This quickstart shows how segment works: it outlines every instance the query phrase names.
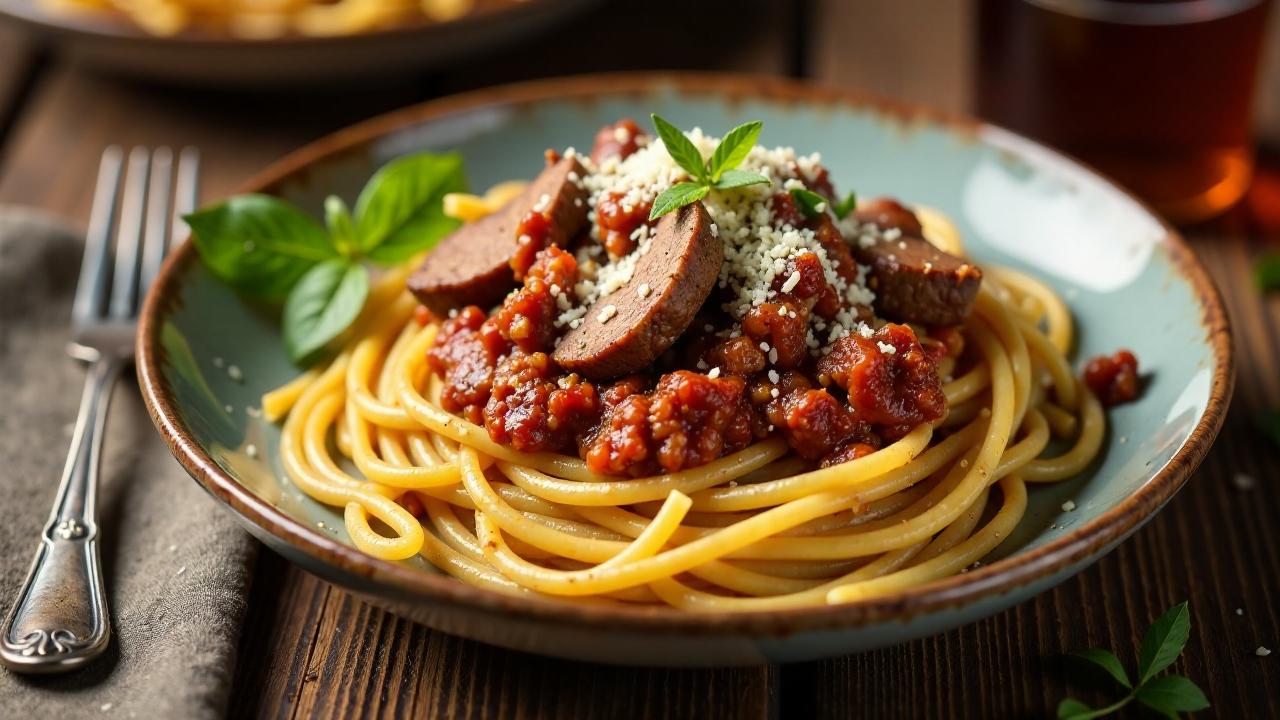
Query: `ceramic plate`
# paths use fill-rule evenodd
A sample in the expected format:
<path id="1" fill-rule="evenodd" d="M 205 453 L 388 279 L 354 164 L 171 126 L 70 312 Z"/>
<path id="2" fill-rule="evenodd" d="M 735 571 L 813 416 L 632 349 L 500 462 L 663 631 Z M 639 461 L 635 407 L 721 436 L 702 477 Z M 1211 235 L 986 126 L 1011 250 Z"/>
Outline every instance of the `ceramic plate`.
<path id="1" fill-rule="evenodd" d="M 1075 361 L 1124 346 L 1134 350 L 1151 376 L 1139 401 L 1114 408 L 1105 452 L 1083 477 L 1030 491 L 1030 507 L 1018 530 L 975 570 L 899 594 L 840 606 L 760 613 L 688 614 L 666 608 L 586 607 L 501 595 L 463 585 L 419 561 L 385 562 L 357 553 L 345 535 L 340 512 L 311 501 L 290 485 L 275 460 L 278 428 L 245 412 L 264 392 L 294 377 L 275 324 L 205 272 L 188 244 L 172 257 L 148 299 L 138 341 L 143 392 L 159 429 L 193 477 L 270 547 L 335 584 L 440 630 L 522 650 L 595 661 L 668 665 L 724 665 L 808 659 L 874 648 L 942 631 L 1006 609 L 1077 573 L 1142 525 L 1182 486 L 1207 450 L 1223 420 L 1233 376 L 1227 321 L 1216 289 L 1176 233 L 1125 192 L 1078 164 L 1046 148 L 994 127 L 778 80 L 749 77 L 628 75 L 545 81 L 441 99 L 368 122 L 320 141 L 275 164 L 243 189 L 280 195 L 319 215 L 326 194 L 353 197 L 372 171 L 398 155 L 421 150 L 458 150 L 474 188 L 537 173 L 543 148 L 587 147 L 597 127 L 623 116 L 642 118 L 655 111 L 683 127 L 726 128 L 750 118 L 765 121 L 761 143 L 820 152 L 838 186 L 867 196 L 886 194 L 942 209 L 956 220 L 979 261 L 1013 266 L 1043 278 L 1067 299 L 1079 322 Z M 227 375 L 230 364 L 243 370 L 239 383 Z"/>
<path id="2" fill-rule="evenodd" d="M 247 39 L 193 29 L 169 38 L 150 35 L 123 18 L 95 15 L 74 15 L 54 12 L 35 0 L 0 0 L 0 20 L 9 20 L 92 67 L 166 82 L 265 87 L 288 83 L 328 83 L 381 74 L 399 74 L 444 65 L 548 27 L 596 0 L 480 0 L 472 13 L 450 22 L 423 21 L 391 28 L 343 36 Z"/>

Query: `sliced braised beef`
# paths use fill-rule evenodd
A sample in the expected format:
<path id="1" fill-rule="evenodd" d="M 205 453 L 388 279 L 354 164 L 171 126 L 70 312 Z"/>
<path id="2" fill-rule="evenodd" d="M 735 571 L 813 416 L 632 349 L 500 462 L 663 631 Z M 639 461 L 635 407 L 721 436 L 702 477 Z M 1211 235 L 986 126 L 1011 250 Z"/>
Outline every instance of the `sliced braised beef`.
<path id="1" fill-rule="evenodd" d="M 855 242 L 851 248 L 858 262 L 871 268 L 866 285 L 876 293 L 875 311 L 888 319 L 936 327 L 959 325 L 967 318 L 980 286 L 982 274 L 979 268 L 963 259 L 942 251 L 923 239 L 921 224 L 911 211 L 892 199 L 879 198 L 858 208 L 854 214 L 860 222 L 875 224 L 885 230 L 896 229 L 900 234 L 894 238 L 886 238 L 867 246 Z"/>
<path id="2" fill-rule="evenodd" d="M 517 284 L 539 250 L 553 243 L 564 247 L 585 226 L 587 218 L 586 192 L 575 179 L 586 173 L 574 157 L 565 157 L 549 165 L 527 189 L 490 216 L 465 225 L 443 240 L 408 280 L 408 287 L 420 301 L 439 316 L 452 309 L 475 305 L 485 308 L 495 305 Z"/>
<path id="3" fill-rule="evenodd" d="M 854 245 L 854 253 L 859 262 L 871 268 L 867 284 L 876 295 L 874 306 L 878 314 L 892 320 L 931 326 L 950 326 L 960 324 L 967 318 L 980 286 L 982 274 L 979 268 L 965 260 L 941 251 L 926 241 L 915 237 L 902 236 L 896 240 L 884 240 L 865 248 Z"/>
<path id="4" fill-rule="evenodd" d="M 627 284 L 596 301 L 588 310 L 580 325 L 566 334 L 552 357 L 565 369 L 595 379 L 616 377 L 648 367 L 685 331 L 715 285 L 723 258 L 723 244 L 711 230 L 712 222 L 702 203 L 694 203 L 664 216 L 658 223 L 649 250 L 638 258 L 633 275 Z"/>
<path id="5" fill-rule="evenodd" d="M 898 229 L 905 235 L 923 238 L 923 232 L 921 223 L 913 212 L 892 198 L 880 197 L 860 205 L 855 209 L 853 215 L 862 224 L 874 224 L 885 230 Z"/>

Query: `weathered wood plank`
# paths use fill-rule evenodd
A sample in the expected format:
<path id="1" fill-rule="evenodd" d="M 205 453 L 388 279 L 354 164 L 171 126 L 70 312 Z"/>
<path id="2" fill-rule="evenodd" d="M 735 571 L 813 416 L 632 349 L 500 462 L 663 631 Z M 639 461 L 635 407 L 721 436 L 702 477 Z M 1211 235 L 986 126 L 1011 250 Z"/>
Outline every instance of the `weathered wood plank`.
<path id="1" fill-rule="evenodd" d="M 970 100 L 972 14 L 978 0 L 896 0 L 892 2 L 849 2 L 845 0 L 815 0 L 802 41 L 808 48 L 812 76 L 830 84 L 950 111 L 967 111 Z"/>
<path id="2" fill-rule="evenodd" d="M 320 581 L 264 550 L 239 656 L 235 697 L 229 714 L 234 717 L 312 718 L 383 717 L 481 718 L 702 717 L 764 718 L 769 715 L 774 674 L 769 668 L 678 670 L 602 666 L 532 656 L 444 635 L 381 611 Z"/>
<path id="3" fill-rule="evenodd" d="M 146 85 L 111 77 L 90 74 L 62 62 L 54 62 L 31 93 L 12 127 L 0 175 L 0 202 L 32 205 L 81 221 L 87 218 L 100 152 L 109 144 L 183 147 L 189 145 L 202 149 L 202 195 L 206 198 L 224 196 L 271 161 L 308 141 L 365 117 L 422 99 L 425 89 L 409 83 L 389 87 L 347 88 L 331 96 L 285 92 L 242 95 Z"/>

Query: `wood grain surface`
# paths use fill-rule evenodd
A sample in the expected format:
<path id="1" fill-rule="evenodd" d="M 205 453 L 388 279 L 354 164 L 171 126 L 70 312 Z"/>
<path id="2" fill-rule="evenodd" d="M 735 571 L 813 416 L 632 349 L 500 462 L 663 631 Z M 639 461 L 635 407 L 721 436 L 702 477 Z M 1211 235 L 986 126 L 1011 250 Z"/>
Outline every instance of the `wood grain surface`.
<path id="1" fill-rule="evenodd" d="M 972 718 L 1047 717 L 1067 694 L 1098 704 L 1108 695 L 1061 658 L 1065 650 L 1109 646 L 1132 667 L 1144 627 L 1167 607 L 1187 598 L 1192 608 L 1192 639 L 1175 668 L 1199 682 L 1213 702 L 1212 717 L 1280 717 L 1280 654 L 1259 658 L 1256 647 L 1280 648 L 1280 455 L 1258 432 L 1255 416 L 1280 405 L 1280 298 L 1261 299 L 1250 280 L 1251 263 L 1271 245 L 1280 250 L 1280 161 L 1271 156 L 1250 199 L 1226 217 L 1189 231 L 1190 239 L 1224 292 L 1235 327 L 1239 367 L 1238 395 L 1220 440 L 1188 485 L 1152 522 L 1091 569 L 1042 596 L 994 617 L 937 637 L 859 655 L 797 665 L 721 670 L 666 670 L 596 666 L 514 653 L 437 633 L 379 611 L 264 551 L 256 575 L 231 707 L 231 717 L 556 717 L 781 717 Z M 349 122 L 428 97 L 512 79 L 589 71 L 648 67 L 718 69 L 793 74 L 960 110 L 968 105 L 968 0 L 744 2 L 685 3 L 692 21 L 663 32 L 640 32 L 655 23 L 653 3 L 615 2 L 575 20 L 568 33 L 526 43 L 455 72 L 340 89 L 331 94 L 194 92 L 103 77 L 44 55 L 0 25 L 0 202 L 34 205 L 83 223 L 99 152 L 106 144 L 197 145 L 205 154 L 204 198 L 223 196 L 274 157 Z"/>

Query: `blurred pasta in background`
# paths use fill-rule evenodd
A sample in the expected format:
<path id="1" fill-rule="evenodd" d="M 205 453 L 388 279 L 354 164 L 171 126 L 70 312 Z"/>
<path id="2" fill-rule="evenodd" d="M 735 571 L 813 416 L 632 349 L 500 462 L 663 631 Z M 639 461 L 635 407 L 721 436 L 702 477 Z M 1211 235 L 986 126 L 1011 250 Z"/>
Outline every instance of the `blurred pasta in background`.
<path id="1" fill-rule="evenodd" d="M 118 16 L 126 18 L 154 36 L 171 36 L 193 27 L 246 38 L 271 38 L 294 34 L 306 36 L 329 36 L 353 34 L 424 21 L 443 22 L 457 19 L 473 11 L 478 0 L 338 0 L 334 2 L 311 0 L 38 0 L 45 5 L 63 14 Z"/>

